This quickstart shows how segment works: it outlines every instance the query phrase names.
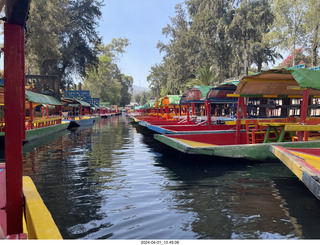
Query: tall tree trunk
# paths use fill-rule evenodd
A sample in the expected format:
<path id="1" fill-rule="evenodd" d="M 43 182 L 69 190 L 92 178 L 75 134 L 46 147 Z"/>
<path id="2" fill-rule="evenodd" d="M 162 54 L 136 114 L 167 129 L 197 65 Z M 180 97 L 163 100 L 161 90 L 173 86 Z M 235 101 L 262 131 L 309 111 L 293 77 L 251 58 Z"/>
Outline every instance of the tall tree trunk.
<path id="1" fill-rule="evenodd" d="M 312 43 L 312 66 L 317 66 L 318 64 L 317 59 L 318 61 L 317 56 L 318 40 L 318 30 L 319 26 L 317 25 L 315 29 L 313 38 Z"/>
<path id="2" fill-rule="evenodd" d="M 295 66 L 296 51 L 296 43 L 294 39 L 293 44 L 293 50 L 292 54 L 293 66 Z"/>

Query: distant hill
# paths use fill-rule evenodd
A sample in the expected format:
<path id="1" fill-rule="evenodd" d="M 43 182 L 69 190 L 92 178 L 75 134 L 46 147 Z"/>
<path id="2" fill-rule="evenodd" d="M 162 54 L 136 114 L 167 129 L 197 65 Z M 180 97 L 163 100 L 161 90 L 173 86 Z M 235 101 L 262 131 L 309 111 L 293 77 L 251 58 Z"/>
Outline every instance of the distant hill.
<path id="1" fill-rule="evenodd" d="M 132 93 L 133 95 L 138 94 L 144 91 L 148 91 L 147 92 L 151 90 L 148 88 L 138 86 L 134 85 L 133 86 L 133 92 Z"/>

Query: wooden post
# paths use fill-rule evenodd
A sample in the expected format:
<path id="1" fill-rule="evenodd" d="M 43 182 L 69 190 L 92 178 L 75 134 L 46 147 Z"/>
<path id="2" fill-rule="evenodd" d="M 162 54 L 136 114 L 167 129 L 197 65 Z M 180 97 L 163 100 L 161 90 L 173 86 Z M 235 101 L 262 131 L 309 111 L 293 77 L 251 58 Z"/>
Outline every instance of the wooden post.
<path id="1" fill-rule="evenodd" d="M 25 52 L 24 45 L 24 27 L 7 23 L 4 23 L 4 75 L 5 121 L 5 137 L 6 191 L 6 209 L 7 229 L 4 235 L 19 234 L 23 233 L 22 224 L 23 203 L 22 180 L 22 151 L 23 141 L 25 138 L 25 71 L 24 56 Z"/>
<path id="2" fill-rule="evenodd" d="M 305 89 L 303 93 L 303 97 L 302 102 L 300 114 L 300 124 L 305 124 L 307 116 L 308 108 L 309 95 L 310 89 Z M 298 141 L 302 141 L 303 139 L 304 133 L 305 132 L 301 131 L 299 132 L 298 133 Z"/>

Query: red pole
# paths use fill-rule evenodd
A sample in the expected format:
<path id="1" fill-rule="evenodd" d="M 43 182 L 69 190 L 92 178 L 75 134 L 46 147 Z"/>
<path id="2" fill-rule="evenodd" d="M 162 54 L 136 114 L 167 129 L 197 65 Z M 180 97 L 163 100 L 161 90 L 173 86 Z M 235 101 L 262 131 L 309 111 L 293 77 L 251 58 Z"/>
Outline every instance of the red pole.
<path id="1" fill-rule="evenodd" d="M 211 105 L 209 100 L 206 100 L 207 115 L 207 118 L 209 127 L 211 127 L 212 122 L 211 121 Z"/>
<path id="2" fill-rule="evenodd" d="M 302 102 L 300 116 L 300 124 L 305 124 L 307 116 L 308 106 L 309 95 L 310 89 L 305 89 L 303 93 L 303 97 Z M 302 141 L 303 139 L 304 132 L 300 131 L 299 133 L 298 131 L 298 141 Z"/>
<path id="3" fill-rule="evenodd" d="M 4 76 L 5 120 L 5 148 L 6 180 L 6 206 L 7 230 L 3 232 L 7 235 L 23 233 L 22 224 L 23 203 L 22 182 L 22 173 L 23 169 L 22 164 L 22 151 L 23 141 L 25 138 L 25 71 L 24 56 L 25 52 L 24 45 L 24 27 L 7 23 L 4 23 Z"/>
<path id="4" fill-rule="evenodd" d="M 239 97 L 238 99 L 237 112 L 236 131 L 236 143 L 239 144 L 240 144 L 241 140 L 240 130 L 241 128 L 241 118 L 243 107 L 244 102 L 244 98 L 243 97 Z"/>
<path id="5" fill-rule="evenodd" d="M 195 116 L 195 104 L 193 103 L 191 103 L 192 107 L 192 116 Z"/>
<path id="6" fill-rule="evenodd" d="M 190 117 L 189 119 L 190 115 L 189 109 L 190 105 L 188 101 L 186 105 L 187 105 L 187 124 L 191 123 L 190 122 Z"/>
<path id="7" fill-rule="evenodd" d="M 46 107 L 46 111 L 47 115 L 46 118 L 49 118 L 49 109 L 47 104 Z"/>
<path id="8" fill-rule="evenodd" d="M 34 128 L 33 126 L 33 122 L 34 116 L 33 118 L 34 114 L 33 107 L 33 103 L 31 102 L 29 102 L 30 110 L 30 124 L 31 124 L 29 128 L 33 129 Z"/>

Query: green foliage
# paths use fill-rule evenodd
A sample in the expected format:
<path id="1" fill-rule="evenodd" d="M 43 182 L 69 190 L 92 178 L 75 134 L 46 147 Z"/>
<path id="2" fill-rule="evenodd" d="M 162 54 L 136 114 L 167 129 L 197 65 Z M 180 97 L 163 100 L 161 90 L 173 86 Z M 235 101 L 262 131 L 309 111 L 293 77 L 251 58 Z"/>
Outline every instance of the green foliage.
<path id="1" fill-rule="evenodd" d="M 119 59 L 120 55 L 124 53 L 126 47 L 130 44 L 128 39 L 124 38 L 119 38 L 117 39 L 113 39 L 111 43 L 105 46 L 101 45 L 99 48 L 102 52 L 99 58 L 99 64 L 96 69 L 92 67 L 86 71 L 87 74 L 84 80 L 84 89 L 90 90 L 92 97 L 99 97 L 101 101 L 107 101 L 115 105 L 124 106 L 130 103 L 131 99 L 131 94 L 133 82 L 133 77 L 122 74 L 116 63 Z"/>
<path id="2" fill-rule="evenodd" d="M 162 91 L 163 88 L 167 88 L 167 84 L 168 76 L 164 65 L 163 63 L 161 64 L 157 64 L 151 67 L 151 69 L 150 73 L 147 78 L 147 80 L 150 84 L 149 86 L 151 90 L 151 94 L 156 98 L 160 98 L 162 96 L 167 94 L 169 92 L 165 91 Z"/>
<path id="3" fill-rule="evenodd" d="M 214 70 L 213 66 L 211 66 L 208 70 L 206 67 L 202 67 L 198 69 L 197 70 L 194 74 L 194 76 L 193 78 L 189 78 L 186 82 L 186 86 L 188 87 L 197 86 L 195 85 L 202 86 L 212 86 L 219 81 L 219 74 L 215 73 Z"/>
<path id="4" fill-rule="evenodd" d="M 102 2 L 97 0 L 79 0 L 75 1 L 69 0 L 37 0 L 31 1 L 30 12 L 30 18 L 27 23 L 28 31 L 26 48 L 27 70 L 28 74 L 55 75 L 59 75 L 60 87 L 63 88 L 74 83 L 72 78 L 75 74 L 82 76 L 86 76 L 86 71 L 89 66 L 97 66 L 99 60 L 97 56 L 99 52 L 98 46 L 102 42 L 96 30 L 98 24 L 97 20 L 101 17 L 101 10 Z"/>
<path id="5" fill-rule="evenodd" d="M 306 26 L 306 12 L 308 5 L 305 0 L 271 0 L 273 8 L 272 9 L 276 18 L 273 27 L 272 31 L 268 35 L 268 39 L 271 42 L 281 50 L 291 51 L 296 50 L 297 47 L 303 45 L 305 40 Z M 293 52 L 293 65 L 297 64 L 296 63 L 295 58 L 295 52 Z"/>

